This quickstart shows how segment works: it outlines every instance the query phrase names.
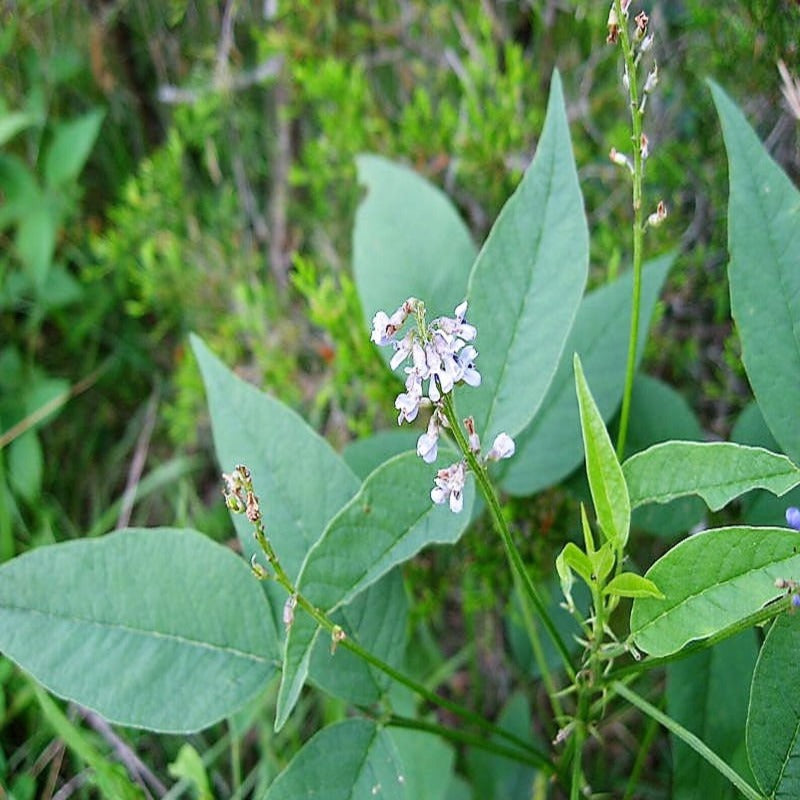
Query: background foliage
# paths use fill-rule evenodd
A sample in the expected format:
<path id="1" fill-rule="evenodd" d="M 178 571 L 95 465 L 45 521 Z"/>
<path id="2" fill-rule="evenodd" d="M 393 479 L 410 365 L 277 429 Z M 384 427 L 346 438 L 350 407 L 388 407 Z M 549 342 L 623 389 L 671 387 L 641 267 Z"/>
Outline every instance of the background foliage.
<path id="1" fill-rule="evenodd" d="M 529 162 L 543 124 L 552 69 L 560 68 L 579 178 L 591 230 L 590 287 L 601 287 L 628 263 L 628 188 L 606 155 L 628 135 L 616 58 L 605 46 L 605 4 L 508 2 L 248 3 L 26 1 L 2 5 L 0 50 L 0 560 L 50 542 L 98 535 L 125 524 L 193 526 L 224 542 L 233 536 L 217 487 L 200 373 L 187 345 L 192 330 L 244 378 L 290 404 L 335 447 L 390 424 L 393 386 L 366 335 L 352 269 L 351 234 L 360 197 L 358 153 L 377 152 L 411 166 L 454 199 L 475 243 L 480 243 Z M 735 423 L 745 443 L 771 445 L 763 423 L 744 409 L 751 400 L 730 318 L 724 222 L 728 193 L 722 140 L 704 77 L 713 76 L 733 94 L 773 156 L 796 183 L 800 175 L 797 123 L 782 105 L 777 59 L 798 74 L 800 19 L 795 2 L 738 0 L 723 7 L 688 0 L 649 6 L 663 87 L 652 107 L 648 203 L 665 198 L 671 217 L 654 239 L 653 253 L 681 243 L 657 312 L 658 326 L 643 359 L 650 376 L 636 387 L 642 409 L 670 402 L 673 430 L 644 422 L 629 434 L 635 449 L 669 437 L 727 437 Z M 418 666 L 439 672 L 452 692 L 513 724 L 521 698 L 510 693 L 516 677 L 529 673 L 529 659 L 504 657 L 502 642 L 515 636 L 498 605 L 501 554 L 477 525 L 466 536 L 463 551 L 429 550 L 405 570 Z M 266 786 L 317 723 L 341 718 L 343 705 L 308 697 L 277 739 L 271 731 L 275 687 L 234 719 L 203 734 L 183 739 L 124 731 L 127 747 L 157 769 L 157 780 L 225 797 Z M 14 798 L 53 797 L 73 780 L 79 797 L 98 790 L 80 787 L 89 765 L 100 793 L 116 797 L 111 740 L 96 717 L 40 700 L 20 672 L 0 662 L 0 786 Z M 574 484 L 511 502 L 529 562 L 549 575 L 554 555 L 578 520 Z M 661 551 L 678 507 L 690 523 L 699 514 L 683 499 L 633 519 L 656 536 L 643 541 L 643 562 Z M 459 767 L 501 797 L 500 776 L 471 753 Z M 777 524 L 781 508 L 753 494 L 740 511 Z M 666 796 L 666 755 L 648 765 L 644 785 Z M 608 777 L 629 772 L 631 757 L 622 739 Z"/>

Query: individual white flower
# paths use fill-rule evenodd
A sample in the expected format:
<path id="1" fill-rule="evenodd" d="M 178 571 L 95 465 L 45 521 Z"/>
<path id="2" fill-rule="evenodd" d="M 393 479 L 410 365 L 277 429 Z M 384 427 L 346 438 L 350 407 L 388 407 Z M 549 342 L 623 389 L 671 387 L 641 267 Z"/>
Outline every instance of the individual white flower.
<path id="1" fill-rule="evenodd" d="M 385 346 L 392 342 L 397 329 L 393 326 L 388 315 L 384 311 L 379 311 L 373 316 L 372 326 L 371 340 L 380 346 Z"/>
<path id="2" fill-rule="evenodd" d="M 404 421 L 412 422 L 417 416 L 422 397 L 421 392 L 413 391 L 408 391 L 398 395 L 395 401 L 395 408 L 399 411 L 398 420 L 398 425 Z"/>
<path id="3" fill-rule="evenodd" d="M 412 332 L 408 332 L 402 340 L 392 342 L 395 352 L 390 361 L 391 370 L 394 370 L 411 354 L 414 343 L 414 337 Z"/>
<path id="4" fill-rule="evenodd" d="M 475 368 L 474 361 L 478 354 L 476 350 L 473 346 L 469 345 L 463 348 L 458 354 L 457 361 L 459 372 L 459 379 L 473 387 L 479 386 L 481 382 L 481 377 L 479 373 Z"/>
<path id="5" fill-rule="evenodd" d="M 463 492 L 466 476 L 465 463 L 461 461 L 438 471 L 434 481 L 435 485 L 431 492 L 431 499 L 436 504 L 443 504 L 448 501 L 450 509 L 454 513 L 459 513 L 463 507 Z"/>
<path id="6" fill-rule="evenodd" d="M 455 310 L 455 318 L 445 317 L 441 317 L 434 321 L 432 327 L 437 327 L 443 332 L 451 336 L 458 337 L 465 341 L 471 341 L 477 336 L 477 331 L 475 327 L 465 322 L 468 304 L 465 299 Z"/>
<path id="7" fill-rule="evenodd" d="M 497 435 L 490 450 L 486 456 L 487 460 L 497 461 L 502 459 L 509 458 L 515 454 L 515 444 L 512 438 L 504 432 Z"/>
<path id="8" fill-rule="evenodd" d="M 441 428 L 446 421 L 437 407 L 432 414 L 428 424 L 427 431 L 419 437 L 417 444 L 417 454 L 427 463 L 431 463 L 436 460 L 438 453 L 438 441 Z"/>

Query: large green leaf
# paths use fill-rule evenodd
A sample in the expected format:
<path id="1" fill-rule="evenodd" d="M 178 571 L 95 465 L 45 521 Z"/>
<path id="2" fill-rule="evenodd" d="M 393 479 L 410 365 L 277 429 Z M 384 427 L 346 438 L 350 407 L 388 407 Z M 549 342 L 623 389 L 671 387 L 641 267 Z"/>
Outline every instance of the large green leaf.
<path id="1" fill-rule="evenodd" d="M 405 650 L 408 603 L 400 571 L 396 568 L 356 597 L 346 606 L 334 614 L 334 620 L 358 640 L 360 644 L 380 659 L 393 665 L 401 664 Z M 332 656 L 329 642 L 318 637 L 313 651 L 309 667 L 309 680 L 321 689 L 357 705 L 367 706 L 377 701 L 390 682 L 388 677 L 345 648 L 340 648 Z M 390 619 L 392 624 L 385 624 Z"/>
<path id="2" fill-rule="evenodd" d="M 761 448 L 723 442 L 689 442 L 671 441 L 655 445 L 627 460 L 622 466 L 633 507 L 650 503 L 666 503 L 676 498 L 691 495 L 700 495 L 712 510 L 718 510 L 743 493 L 756 488 L 767 489 L 779 497 L 800 483 L 800 470 L 786 457 Z"/>
<path id="3" fill-rule="evenodd" d="M 753 771 L 760 787 L 770 799 L 792 800 L 800 796 L 800 696 L 796 690 L 800 676 L 798 653 L 800 649 L 800 619 L 795 615 L 785 615 L 776 619 L 765 640 L 753 676 L 747 725 L 747 749 Z"/>
<path id="4" fill-rule="evenodd" d="M 349 719 L 324 728 L 304 745 L 270 787 L 262 800 L 296 800 L 315 797 L 331 800 L 363 800 L 374 796 L 390 800 L 405 800 L 408 796 L 405 787 L 404 767 L 388 733 L 368 719 Z"/>
<path id="5" fill-rule="evenodd" d="M 750 777 L 742 734 L 745 728 L 750 685 L 758 651 L 754 630 L 747 630 L 708 649 L 667 666 L 667 710 L 670 716 L 697 736 L 749 781 Z M 739 796 L 730 782 L 691 748 L 675 736 L 672 740 L 673 778 L 671 800 L 696 800 L 698 787 L 702 786 L 704 795 L 722 800 L 736 800 Z"/>
<path id="6" fill-rule="evenodd" d="M 741 496 L 740 503 L 743 524 L 754 525 L 781 526 L 785 523 L 785 511 L 788 506 L 800 507 L 800 488 L 794 488 L 780 498 L 765 490 L 758 489 Z M 740 414 L 731 432 L 731 439 L 742 444 L 761 447 L 773 451 L 778 450 L 779 446 L 770 432 L 756 403 L 752 401 Z"/>
<path id="7" fill-rule="evenodd" d="M 101 109 L 95 109 L 76 119 L 60 123 L 56 128 L 51 142 L 45 154 L 44 167 L 45 180 L 48 186 L 55 187 L 76 179 L 82 170 L 97 137 L 105 114 Z"/>
<path id="8" fill-rule="evenodd" d="M 408 797 L 429 800 L 445 800 L 449 786 L 453 778 L 454 753 L 452 748 L 437 736 L 420 731 L 400 728 L 390 728 L 388 733 L 404 765 L 404 783 Z"/>
<path id="9" fill-rule="evenodd" d="M 800 461 L 800 428 L 797 424 L 797 398 L 800 394 L 800 228 L 800 193 L 781 169 L 770 157 L 738 108 L 718 86 L 712 84 L 711 88 L 721 123 L 728 155 L 730 188 L 728 216 L 729 277 L 732 313 L 742 342 L 743 360 L 752 388 L 769 427 L 783 450 L 796 462 Z"/>
<path id="10" fill-rule="evenodd" d="M 475 258 L 476 250 L 467 229 L 450 200 L 436 187 L 409 169 L 375 155 L 360 155 L 357 160 L 359 182 L 367 186 L 366 197 L 357 211 L 353 236 L 353 270 L 363 309 L 368 321 L 379 309 L 391 314 L 409 295 L 423 300 L 433 316 L 452 313 L 454 307 L 464 299 L 469 271 Z"/>
<path id="11" fill-rule="evenodd" d="M 478 368 L 482 377 L 481 389 L 464 394 L 463 406 L 475 419 L 480 437 L 489 442 L 501 430 L 514 437 L 533 419 L 553 378 L 582 297 L 588 269 L 588 230 L 571 145 L 560 77 L 556 71 L 552 79 L 546 120 L 533 162 L 498 217 L 473 267 L 467 292 L 470 302 L 469 321 L 477 327 Z"/>
<path id="12" fill-rule="evenodd" d="M 554 378 L 535 418 L 516 439 L 516 450 L 502 477 L 503 488 L 511 494 L 528 495 L 554 484 L 572 472 L 583 460 L 583 452 L 577 400 L 575 395 L 572 362 L 573 353 L 578 353 L 603 420 L 607 422 L 614 412 L 621 398 L 624 384 L 626 355 L 628 344 L 628 327 L 619 321 L 630 318 L 632 283 L 632 272 L 628 271 L 617 280 L 591 292 L 583 298 Z M 661 257 L 645 265 L 643 276 L 638 357 L 642 354 L 654 305 L 674 258 L 670 255 Z"/>
<path id="13" fill-rule="evenodd" d="M 576 353 L 574 357 L 575 384 L 580 413 L 580 420 L 585 454 L 586 470 L 595 511 L 599 524 L 607 539 L 613 543 L 615 549 L 622 550 L 627 542 L 630 526 L 631 508 L 623 473 L 605 425 L 591 393 L 583 372 L 580 359 Z"/>
<path id="14" fill-rule="evenodd" d="M 168 529 L 138 529 L 36 549 L 0 566 L 0 649 L 52 692 L 93 709 L 113 722 L 160 731 L 183 732 L 198 730 L 226 717 L 254 696 L 275 671 L 278 654 L 277 637 L 263 592 L 241 558 L 195 531 Z"/>
<path id="15" fill-rule="evenodd" d="M 630 626 L 632 639 L 640 649 L 654 656 L 663 656 L 676 652 L 689 642 L 706 638 L 734 624 L 781 595 L 782 590 L 775 588 L 775 579 L 800 574 L 797 531 L 781 528 L 731 527 L 704 531 L 680 542 L 655 563 L 646 573 L 666 597 L 665 601 L 641 597 L 633 602 Z"/>
<path id="16" fill-rule="evenodd" d="M 251 471 L 267 532 L 285 570 L 294 579 L 308 550 L 319 538 L 328 522 L 358 490 L 359 480 L 324 439 L 317 435 L 295 412 L 236 376 L 216 358 L 198 337 L 192 336 L 192 345 L 203 375 L 209 406 L 217 458 L 222 470 L 228 472 L 237 464 L 245 464 Z M 245 551 L 249 554 L 255 552 L 252 526 L 243 515 L 234 515 L 234 522 Z"/>
<path id="17" fill-rule="evenodd" d="M 331 522 L 318 542 L 308 553 L 298 580 L 298 588 L 314 606 L 330 613 L 348 602 L 396 565 L 410 558 L 429 543 L 455 543 L 468 523 L 474 492 L 471 482 L 467 484 L 463 511 L 454 515 L 447 507 L 431 503 L 430 492 L 436 467 L 425 463 L 413 453 L 406 453 L 389 460 L 369 476 L 356 496 Z M 307 676 L 310 656 L 318 631 L 316 624 L 307 614 L 299 613 L 287 636 L 283 672 L 276 713 L 276 730 L 281 728 L 295 704 Z"/>
<path id="18" fill-rule="evenodd" d="M 684 397 L 674 388 L 654 377 L 640 373 L 635 376 L 631 401 L 631 414 L 626 445 L 626 455 L 630 456 L 651 446 L 668 440 L 702 441 L 704 437 L 699 422 Z M 707 508 L 698 496 L 686 496 L 663 505 L 652 504 L 635 509 L 632 514 L 632 527 L 664 537 L 683 535 L 703 519 Z"/>

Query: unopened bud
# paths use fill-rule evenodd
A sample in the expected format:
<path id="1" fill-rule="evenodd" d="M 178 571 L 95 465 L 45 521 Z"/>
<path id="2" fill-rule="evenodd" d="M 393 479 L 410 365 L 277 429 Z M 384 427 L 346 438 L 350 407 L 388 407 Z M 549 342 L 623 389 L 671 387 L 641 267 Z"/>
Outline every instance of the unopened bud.
<path id="1" fill-rule="evenodd" d="M 632 0 L 622 0 L 621 5 L 622 14 L 626 19 L 628 16 L 628 11 Z"/>
<path id="2" fill-rule="evenodd" d="M 642 133 L 640 139 L 640 151 L 642 159 L 647 159 L 649 155 L 649 142 L 648 138 L 646 134 Z"/>
<path id="3" fill-rule="evenodd" d="M 342 628 L 338 625 L 334 625 L 331 631 L 331 656 L 335 653 L 338 644 L 346 639 L 346 634 Z"/>
<path id="4" fill-rule="evenodd" d="M 635 39 L 638 41 L 645 37 L 649 20 L 647 14 L 642 10 L 635 18 L 636 28 L 634 34 Z"/>
<path id="5" fill-rule="evenodd" d="M 788 587 L 788 583 L 786 579 L 780 578 L 776 578 L 774 582 L 774 587 L 780 589 L 784 589 Z"/>
<path id="6" fill-rule="evenodd" d="M 650 51 L 652 47 L 654 40 L 654 33 L 651 32 L 645 36 L 640 45 L 639 50 L 640 54 L 644 54 Z"/>
<path id="7" fill-rule="evenodd" d="M 618 40 L 619 28 L 619 20 L 616 12 L 616 8 L 614 2 L 612 2 L 609 12 L 607 23 L 608 30 L 607 43 L 612 44 L 616 44 Z"/>
<path id="8" fill-rule="evenodd" d="M 292 594 L 286 599 L 283 609 L 283 623 L 287 630 L 287 632 L 294 622 L 295 614 L 294 615 L 298 600 L 297 594 Z"/>
<path id="9" fill-rule="evenodd" d="M 627 167 L 632 174 L 634 170 L 632 162 L 626 155 L 618 151 L 612 147 L 609 153 L 609 158 L 615 165 Z"/>
<path id="10" fill-rule="evenodd" d="M 652 93 L 658 85 L 658 69 L 657 64 L 656 63 L 648 74 L 642 91 L 646 94 Z"/>
<path id="11" fill-rule="evenodd" d="M 468 438 L 470 450 L 474 453 L 480 452 L 481 446 L 479 437 L 476 432 L 474 418 L 470 416 L 463 421 L 468 434 Z"/>
<path id="12" fill-rule="evenodd" d="M 258 498 L 257 497 L 252 490 L 247 492 L 246 501 L 246 514 L 249 521 L 254 523 L 260 520 L 261 516 Z"/>
<path id="13" fill-rule="evenodd" d="M 630 81 L 628 72 L 627 65 L 626 65 L 623 72 L 622 79 L 622 83 L 625 90 L 629 90 L 630 86 Z"/>
<path id="14" fill-rule="evenodd" d="M 269 575 L 266 569 L 262 565 L 257 562 L 256 557 L 256 553 L 252 555 L 250 563 L 251 569 L 256 578 L 260 580 L 268 579 Z"/>
<path id="15" fill-rule="evenodd" d="M 655 212 L 651 213 L 648 217 L 647 224 L 652 227 L 657 227 L 667 218 L 667 210 L 663 201 L 659 201 Z"/>

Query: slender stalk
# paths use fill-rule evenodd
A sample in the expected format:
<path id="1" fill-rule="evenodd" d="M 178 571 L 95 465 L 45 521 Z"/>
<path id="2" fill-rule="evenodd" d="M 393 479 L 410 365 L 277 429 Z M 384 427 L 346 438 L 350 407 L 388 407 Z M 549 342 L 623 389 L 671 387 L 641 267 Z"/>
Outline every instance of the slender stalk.
<path id="1" fill-rule="evenodd" d="M 529 574 L 509 530 L 493 486 L 484 468 L 470 448 L 462 430 L 450 395 L 443 395 L 443 409 L 450 425 L 450 430 L 466 460 L 488 505 L 494 525 L 502 540 L 512 569 L 512 573 L 520 588 L 522 596 L 529 598 L 543 623 L 560 656 L 570 680 L 574 680 L 575 672 L 569 652 Z"/>
<path id="2" fill-rule="evenodd" d="M 241 789 L 242 780 L 241 767 L 241 750 L 239 738 L 234 728 L 233 721 L 228 719 L 228 724 L 230 739 L 231 782 L 232 789 L 234 793 L 238 793 Z"/>
<path id="3" fill-rule="evenodd" d="M 617 680 L 628 677 L 640 675 L 647 671 L 690 656 L 697 652 L 707 649 L 747 629 L 760 625 L 785 612 L 791 607 L 791 597 L 785 597 L 751 614 L 725 629 L 705 639 L 693 643 L 683 648 L 679 651 L 666 656 L 650 658 L 614 669 L 608 676 L 609 680 Z"/>
<path id="4" fill-rule="evenodd" d="M 349 650 L 369 664 L 432 704 L 450 711 L 465 720 L 530 752 L 533 750 L 529 744 L 507 731 L 492 724 L 482 716 L 442 696 L 378 658 L 353 639 L 345 635 L 341 628 L 332 621 L 329 616 L 317 608 L 298 592 L 280 563 L 265 533 L 260 515 L 253 523 L 255 537 L 274 572 L 274 580 L 286 590 L 288 595 L 296 599 L 296 605 L 306 612 L 323 628 L 331 634 L 333 640 L 337 645 Z"/>
<path id="5" fill-rule="evenodd" d="M 637 353 L 641 298 L 641 286 L 643 235 L 644 231 L 642 201 L 643 162 L 641 144 L 643 112 L 641 108 L 636 67 L 633 48 L 631 43 L 626 20 L 622 13 L 621 0 L 614 0 L 614 5 L 619 22 L 619 36 L 627 73 L 632 129 L 633 159 L 633 177 L 632 198 L 634 218 L 633 223 L 633 286 L 632 307 L 625 381 L 616 450 L 618 459 L 623 459 L 629 421 L 631 400 Z"/>
<path id="6" fill-rule="evenodd" d="M 749 800 L 765 800 L 763 795 L 759 794 L 754 788 L 703 742 L 699 738 L 620 682 L 616 681 L 612 683 L 612 688 L 619 694 L 679 738 L 716 769 L 726 778 Z"/>
<path id="7" fill-rule="evenodd" d="M 393 714 L 384 723 L 389 726 L 423 731 L 438 735 L 449 740 L 481 749 L 546 771 L 551 774 L 555 772 L 554 766 L 548 758 L 539 752 L 531 748 L 525 752 L 503 746 L 493 741 L 468 732 L 450 728 L 434 723 Z"/>
<path id="8" fill-rule="evenodd" d="M 651 718 L 648 724 L 643 738 L 639 747 L 635 761 L 630 774 L 623 800 L 633 800 L 636 791 L 639 787 L 639 779 L 644 768 L 648 753 L 653 742 L 658 729 L 658 724 L 657 720 Z"/>

